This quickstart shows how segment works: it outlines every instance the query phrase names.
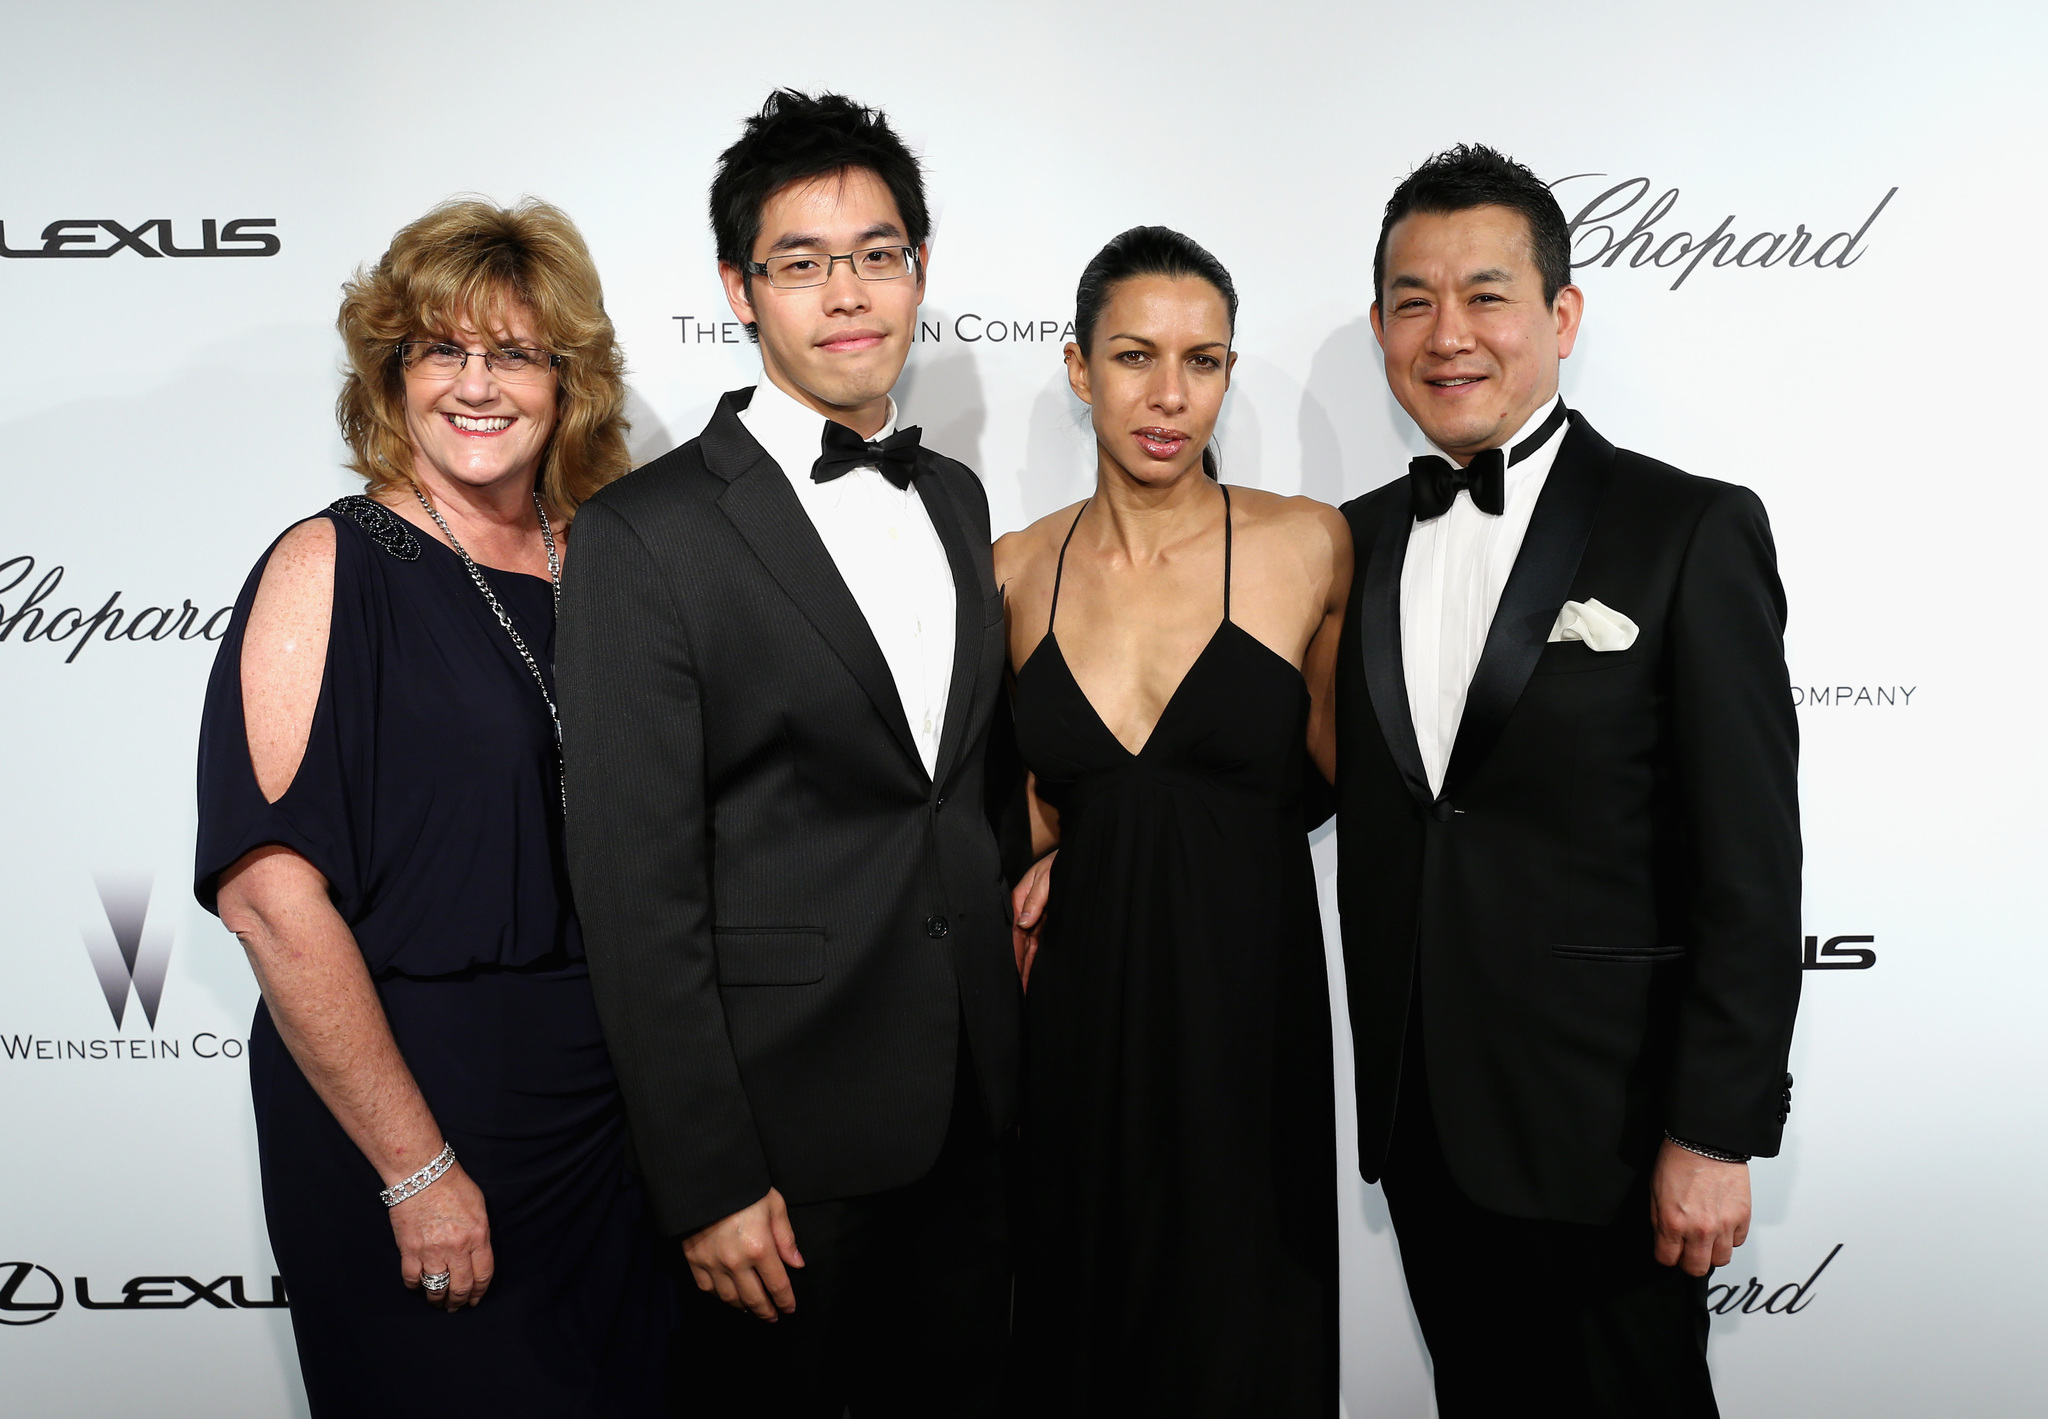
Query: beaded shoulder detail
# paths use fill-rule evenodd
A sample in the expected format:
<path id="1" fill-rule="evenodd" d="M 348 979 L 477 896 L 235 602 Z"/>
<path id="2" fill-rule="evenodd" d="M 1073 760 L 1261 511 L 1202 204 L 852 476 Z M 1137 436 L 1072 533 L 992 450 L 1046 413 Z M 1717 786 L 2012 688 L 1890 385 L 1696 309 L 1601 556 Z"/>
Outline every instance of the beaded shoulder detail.
<path id="1" fill-rule="evenodd" d="M 380 504 L 363 495 L 351 495 L 338 499 L 329 505 L 328 511 L 345 515 L 360 527 L 389 554 L 403 561 L 417 560 L 421 553 L 420 544 L 407 524 Z"/>

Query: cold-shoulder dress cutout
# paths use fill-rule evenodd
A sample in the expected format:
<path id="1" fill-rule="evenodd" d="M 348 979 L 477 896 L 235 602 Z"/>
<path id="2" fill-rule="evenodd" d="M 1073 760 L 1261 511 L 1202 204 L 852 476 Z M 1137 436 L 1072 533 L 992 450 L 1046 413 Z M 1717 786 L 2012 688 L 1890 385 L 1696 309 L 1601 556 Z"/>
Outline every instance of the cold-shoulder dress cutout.
<path id="1" fill-rule="evenodd" d="M 1060 553 L 1046 635 L 1015 678 L 1018 747 L 1061 824 L 1050 902 L 1026 1001 L 1026 1080 L 1022 1134 L 1031 1224 L 1019 1280 L 1018 1337 L 1029 1414 L 1321 1417 L 1337 1413 L 1336 1169 L 1330 1016 L 1320 920 L 1302 810 L 1309 694 L 1299 670 L 1229 618 L 1233 532 L 1225 487 L 1224 617 L 1136 752 L 1117 739 L 1082 690 L 1057 643 L 1056 622 L 1067 544 Z"/>

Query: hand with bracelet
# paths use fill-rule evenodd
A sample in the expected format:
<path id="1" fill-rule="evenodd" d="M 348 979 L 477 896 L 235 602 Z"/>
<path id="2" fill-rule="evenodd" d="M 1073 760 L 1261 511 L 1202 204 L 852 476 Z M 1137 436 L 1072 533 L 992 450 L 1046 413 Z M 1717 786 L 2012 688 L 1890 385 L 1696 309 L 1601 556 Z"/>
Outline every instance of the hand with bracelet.
<path id="1" fill-rule="evenodd" d="M 478 1304 L 489 1290 L 494 1268 L 487 1209 L 483 1193 L 455 1159 L 396 1043 L 362 954 L 330 900 L 325 879 L 304 857 L 274 844 L 250 853 L 222 878 L 219 900 L 222 918 L 243 942 L 277 1029 L 315 1091 L 385 1183 L 389 1216 L 404 1286 L 420 1291 L 429 1304 L 452 1313 Z M 438 1174 L 426 1179 L 444 1153 L 448 1155 Z"/>
<path id="2" fill-rule="evenodd" d="M 407 1286 L 421 1291 L 428 1303 L 452 1312 L 480 1303 L 490 1286 L 494 1267 L 486 1207 L 480 1189 L 454 1159 L 452 1146 L 446 1146 L 417 1171 L 383 1191 L 401 1258 L 401 1273 Z"/>

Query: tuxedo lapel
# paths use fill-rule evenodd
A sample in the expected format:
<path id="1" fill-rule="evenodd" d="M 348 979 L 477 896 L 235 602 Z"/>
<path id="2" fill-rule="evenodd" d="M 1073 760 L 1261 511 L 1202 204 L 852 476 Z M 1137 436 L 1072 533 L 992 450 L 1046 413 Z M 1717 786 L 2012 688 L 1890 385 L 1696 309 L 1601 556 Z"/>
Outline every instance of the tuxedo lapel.
<path id="1" fill-rule="evenodd" d="M 1575 412 L 1534 510 L 1520 552 L 1505 585 L 1470 686 L 1444 780 L 1443 797 L 1454 798 L 1492 749 L 1528 682 L 1577 573 L 1615 457 L 1615 450 Z"/>
<path id="2" fill-rule="evenodd" d="M 955 627 L 952 671 L 940 744 L 936 756 L 935 783 L 945 785 L 971 719 L 978 682 L 984 628 L 981 613 L 984 603 L 995 594 L 992 569 L 985 551 L 980 557 L 970 544 L 953 497 L 934 468 L 932 454 L 920 450 L 920 473 L 916 487 L 947 556 L 955 589 Z"/>
<path id="3" fill-rule="evenodd" d="M 1359 601 L 1360 650 L 1370 701 L 1394 762 L 1411 794 L 1426 807 L 1432 800 L 1410 710 L 1401 652 L 1401 578 L 1413 519 L 1410 487 L 1404 479 L 1390 494 L 1390 502 L 1374 539 Z"/>
<path id="4" fill-rule="evenodd" d="M 782 470 L 761 449 L 736 416 L 752 396 L 750 390 L 725 394 L 701 442 L 708 468 L 730 484 L 717 503 L 766 568 L 851 673 L 920 774 L 924 768 L 887 661 L 857 603 Z"/>

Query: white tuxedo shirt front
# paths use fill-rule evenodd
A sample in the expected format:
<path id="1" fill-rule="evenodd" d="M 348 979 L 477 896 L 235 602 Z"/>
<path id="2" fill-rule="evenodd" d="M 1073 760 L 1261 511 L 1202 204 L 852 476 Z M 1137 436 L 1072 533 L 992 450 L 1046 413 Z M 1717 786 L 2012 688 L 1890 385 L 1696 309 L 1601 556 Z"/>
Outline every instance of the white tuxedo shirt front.
<path id="1" fill-rule="evenodd" d="M 739 419 L 786 476 L 862 613 L 888 665 L 927 775 L 935 773 L 953 666 L 957 594 L 948 558 L 914 481 L 899 490 L 876 466 L 861 467 L 823 484 L 812 480 L 812 468 L 821 451 L 826 419 L 763 376 Z M 870 442 L 888 437 L 897 428 L 898 412 L 892 398 L 887 421 Z"/>
<path id="2" fill-rule="evenodd" d="M 1504 471 L 1504 511 L 1498 516 L 1479 511 L 1467 490 L 1459 490 L 1449 510 L 1435 519 L 1413 523 L 1400 584 L 1402 666 L 1416 737 L 1432 793 L 1440 794 L 1465 704 L 1505 584 L 1519 554 L 1536 505 L 1569 425 L 1561 423 L 1541 445 Z M 1523 433 L 1542 427 L 1561 396 L 1552 396 L 1501 447 L 1511 451 Z"/>

